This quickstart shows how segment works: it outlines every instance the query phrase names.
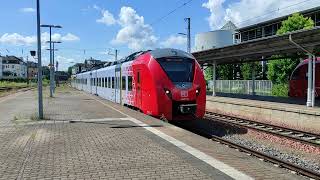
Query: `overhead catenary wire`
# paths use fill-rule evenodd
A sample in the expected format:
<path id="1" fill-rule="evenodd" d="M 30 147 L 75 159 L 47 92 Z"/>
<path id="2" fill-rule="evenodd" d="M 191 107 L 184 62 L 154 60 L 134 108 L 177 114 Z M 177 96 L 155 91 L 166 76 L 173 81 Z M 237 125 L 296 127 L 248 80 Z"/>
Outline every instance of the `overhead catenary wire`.
<path id="1" fill-rule="evenodd" d="M 190 0 L 186 2 L 185 2 L 179 6 L 172 10 L 168 12 L 168 13 L 152 22 L 151 25 L 154 25 L 166 18 L 172 14 L 176 11 L 185 6 L 193 1 L 194 0 Z"/>
<path id="2" fill-rule="evenodd" d="M 279 8 L 276 9 L 268 12 L 264 14 L 250 18 L 239 22 L 235 23 L 235 25 L 239 25 L 238 26 L 245 23 L 246 22 L 248 22 L 255 19 L 260 18 L 273 13 L 278 12 L 281 10 L 282 10 L 292 7 L 305 3 L 311 1 L 315 1 L 313 0 L 306 0 L 293 4 Z"/>

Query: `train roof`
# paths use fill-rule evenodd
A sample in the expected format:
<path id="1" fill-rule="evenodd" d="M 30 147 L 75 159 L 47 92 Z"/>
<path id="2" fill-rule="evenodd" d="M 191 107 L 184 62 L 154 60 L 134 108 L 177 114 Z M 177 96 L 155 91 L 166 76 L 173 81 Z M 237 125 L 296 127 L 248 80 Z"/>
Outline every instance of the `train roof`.
<path id="1" fill-rule="evenodd" d="M 170 48 L 163 48 L 159 49 L 143 51 L 140 51 L 133 53 L 128 56 L 117 61 L 106 63 L 104 67 L 99 69 L 94 69 L 97 70 L 103 69 L 107 67 L 113 66 L 127 62 L 133 61 L 134 60 L 139 56 L 146 53 L 150 53 L 152 57 L 156 59 L 166 57 L 182 57 L 186 58 L 195 59 L 195 57 L 191 54 L 181 50 Z M 84 74 L 89 73 L 94 70 L 89 70 L 91 71 L 88 71 L 80 73 L 78 74 Z"/>
<path id="2" fill-rule="evenodd" d="M 173 57 L 175 56 L 188 58 L 193 59 L 195 59 L 193 55 L 184 51 L 176 49 L 168 48 L 164 48 L 166 49 L 157 49 L 150 51 L 150 53 L 153 57 L 154 58 L 156 59 L 166 57 Z"/>

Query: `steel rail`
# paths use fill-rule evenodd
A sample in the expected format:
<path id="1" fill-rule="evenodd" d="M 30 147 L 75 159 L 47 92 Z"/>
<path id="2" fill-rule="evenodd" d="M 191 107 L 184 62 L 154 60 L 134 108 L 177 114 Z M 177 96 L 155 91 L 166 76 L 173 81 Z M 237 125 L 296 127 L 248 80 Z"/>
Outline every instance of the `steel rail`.
<path id="1" fill-rule="evenodd" d="M 262 153 L 258 151 L 253 150 L 244 146 L 236 144 L 230 141 L 224 139 L 217 136 L 212 136 L 211 140 L 216 141 L 229 146 L 238 150 L 249 154 L 262 159 L 266 161 L 270 162 L 279 166 L 279 167 L 283 167 L 287 169 L 291 170 L 305 176 L 307 176 L 314 179 L 320 179 L 320 174 L 316 172 L 296 165 L 282 160 L 278 158 L 270 156 L 266 154 Z"/>
<path id="2" fill-rule="evenodd" d="M 320 136 L 319 134 L 311 133 L 293 129 L 278 126 L 264 123 L 250 120 L 231 116 L 224 115 L 207 111 L 206 112 L 205 118 L 206 118 L 213 121 L 218 121 L 223 123 L 230 124 L 237 126 L 256 130 L 275 135 L 285 137 L 289 139 L 292 139 L 300 142 L 309 144 L 315 146 L 320 147 Z"/>
<path id="3" fill-rule="evenodd" d="M 313 179 L 320 180 L 320 175 L 319 173 L 299 166 L 291 163 L 272 156 L 260 152 L 241 145 L 239 145 L 228 140 L 226 140 L 222 138 L 211 134 L 202 129 L 191 127 L 184 127 L 184 123 L 177 123 L 181 125 L 183 127 L 182 128 L 186 129 L 192 132 L 200 135 L 222 144 L 226 145 L 229 147 L 236 149 L 241 152 L 243 152 L 261 159 L 264 161 L 270 162 L 280 167 L 282 167 Z"/>

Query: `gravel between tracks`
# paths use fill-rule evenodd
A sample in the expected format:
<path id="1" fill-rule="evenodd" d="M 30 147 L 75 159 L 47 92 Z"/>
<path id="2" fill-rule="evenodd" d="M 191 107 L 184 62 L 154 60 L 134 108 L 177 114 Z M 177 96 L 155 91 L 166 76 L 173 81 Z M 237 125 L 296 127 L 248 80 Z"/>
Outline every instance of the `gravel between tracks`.
<path id="1" fill-rule="evenodd" d="M 288 153 L 271 146 L 262 144 L 262 143 L 251 140 L 246 139 L 240 135 L 229 135 L 222 137 L 225 139 L 233 142 L 237 144 L 242 145 L 249 148 L 278 158 L 292 163 L 302 167 L 305 168 L 309 169 L 316 172 L 320 173 L 320 162 L 316 162 L 309 160 L 308 160 L 301 156 L 294 154 Z"/>

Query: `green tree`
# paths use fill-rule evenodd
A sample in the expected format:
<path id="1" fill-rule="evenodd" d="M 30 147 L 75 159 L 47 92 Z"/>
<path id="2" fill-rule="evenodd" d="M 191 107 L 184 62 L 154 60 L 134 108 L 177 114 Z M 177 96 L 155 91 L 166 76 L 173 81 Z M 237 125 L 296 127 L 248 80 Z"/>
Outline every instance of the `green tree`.
<path id="1" fill-rule="evenodd" d="M 267 75 L 269 80 L 270 80 L 275 84 L 287 84 L 289 80 L 291 74 L 295 68 L 300 62 L 300 60 L 299 59 L 281 58 L 279 55 L 279 59 L 275 60 L 269 62 L 268 67 L 268 73 Z"/>
<path id="2" fill-rule="evenodd" d="M 310 29 L 314 27 L 314 21 L 309 17 L 310 18 L 306 18 L 302 15 L 298 13 L 294 13 L 293 15 L 288 18 L 288 19 L 283 21 L 281 26 L 280 29 L 278 29 L 277 33 L 278 35 L 285 34 L 285 33 L 294 31 L 304 29 Z"/>
<path id="3" fill-rule="evenodd" d="M 207 81 L 208 81 L 212 80 L 213 72 L 212 66 L 210 66 L 206 68 L 204 74 L 206 82 Z"/>
<path id="4" fill-rule="evenodd" d="M 217 68 L 217 76 L 220 78 L 218 79 L 229 80 L 233 79 L 233 65 L 231 64 L 220 64 L 222 65 L 218 65 Z"/>
<path id="5" fill-rule="evenodd" d="M 70 67 L 68 67 L 68 73 L 70 77 L 72 74 L 72 66 Z"/>
<path id="6" fill-rule="evenodd" d="M 290 77 L 291 74 L 295 68 L 300 62 L 299 59 L 287 58 L 281 58 L 281 56 L 273 56 L 279 59 L 272 61 L 271 60 L 268 64 L 268 71 L 267 75 L 269 80 L 270 80 L 274 83 L 274 87 L 272 91 L 273 95 L 279 96 L 283 96 L 287 95 L 288 85 L 288 81 Z M 310 29 L 314 27 L 314 23 L 312 19 L 310 18 L 306 18 L 302 15 L 298 13 L 294 13 L 292 16 L 288 17 L 288 19 L 283 21 L 281 26 L 279 30 L 278 28 L 277 34 L 279 35 L 298 30 L 305 29 Z"/>
<path id="7" fill-rule="evenodd" d="M 255 75 L 258 80 L 258 76 L 262 73 L 261 71 L 262 67 L 260 62 L 253 62 L 251 63 L 244 63 L 240 66 L 241 72 L 242 75 L 244 80 L 250 80 L 252 79 L 252 75 L 253 67 L 255 71 Z"/>

